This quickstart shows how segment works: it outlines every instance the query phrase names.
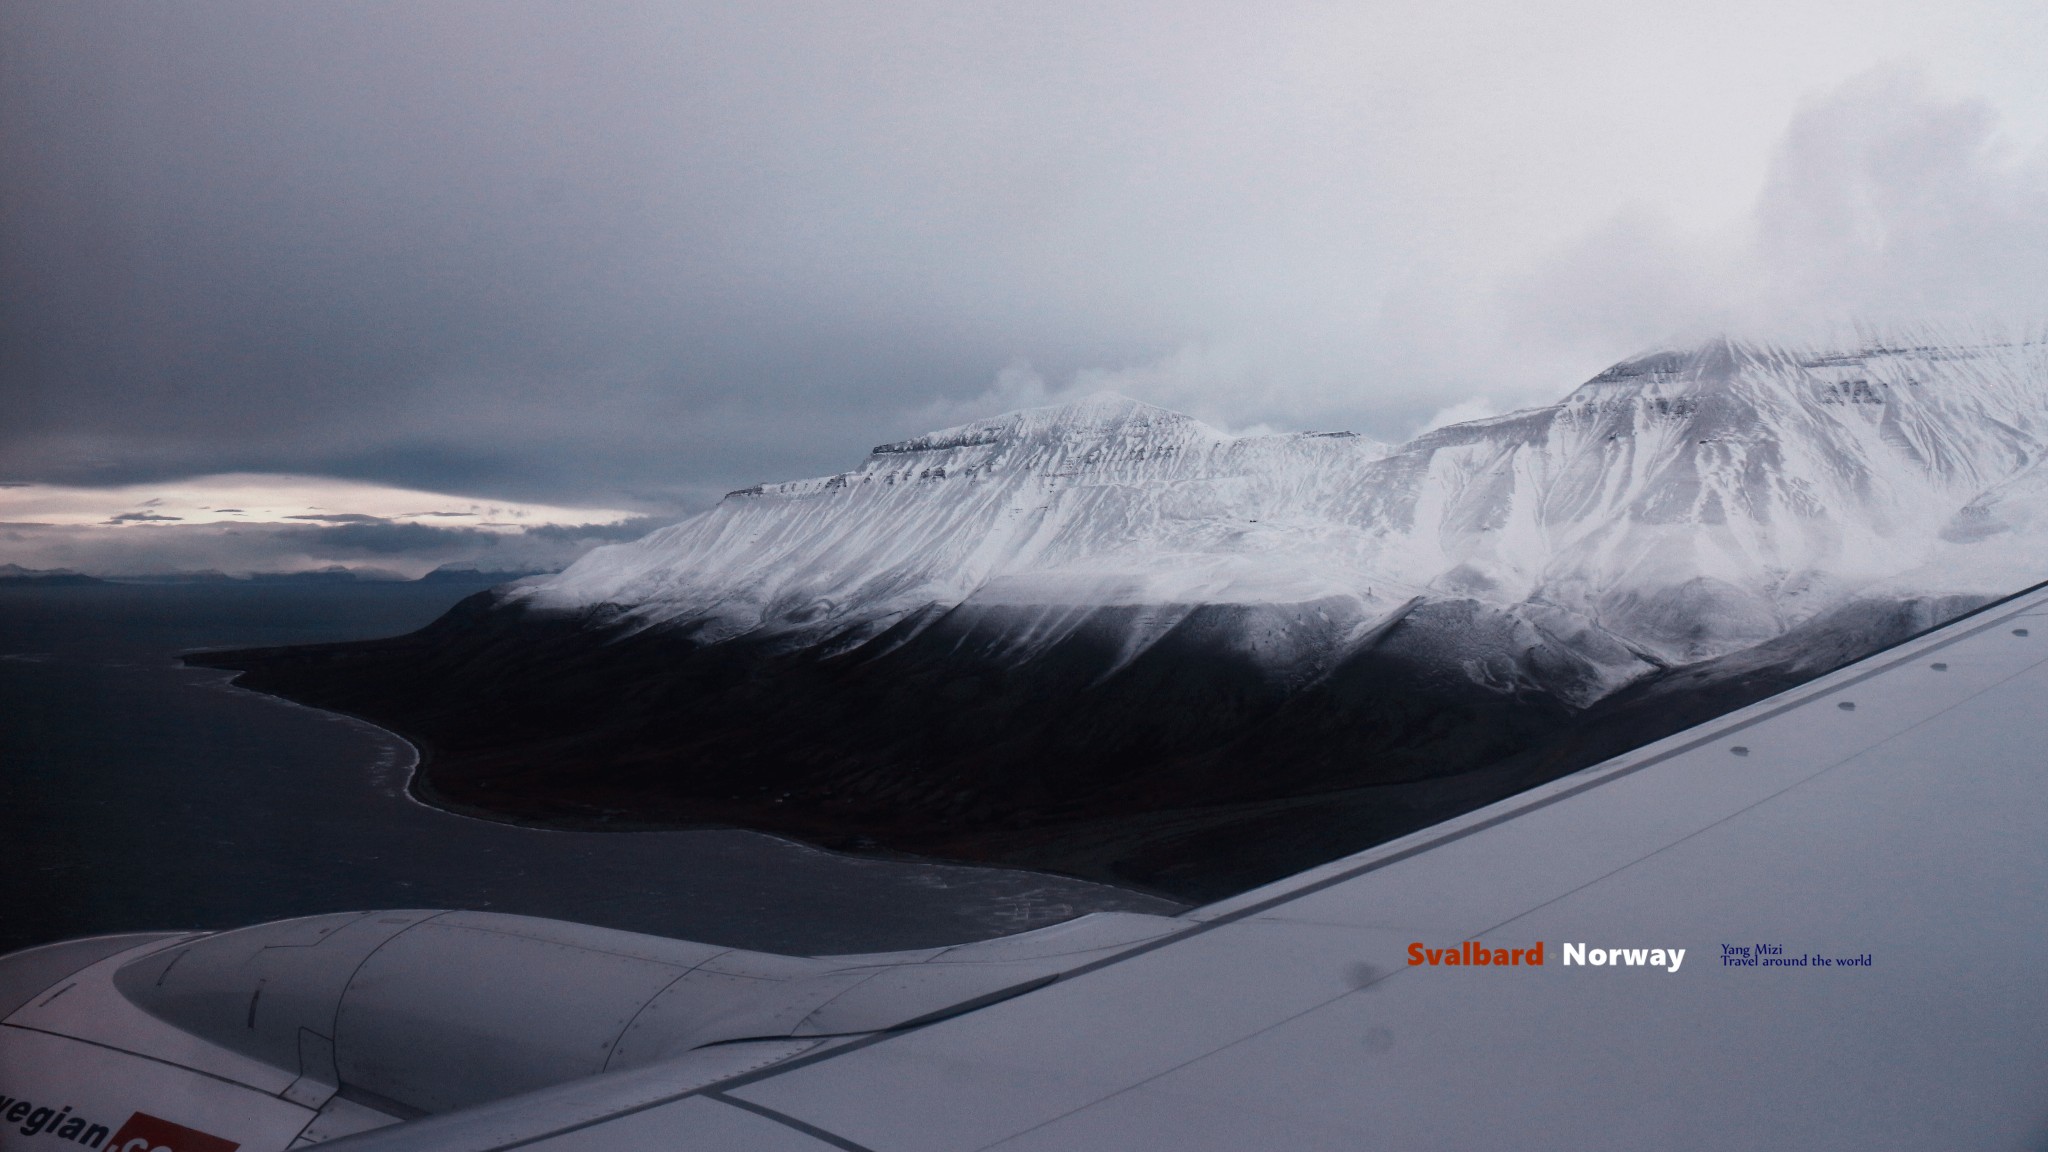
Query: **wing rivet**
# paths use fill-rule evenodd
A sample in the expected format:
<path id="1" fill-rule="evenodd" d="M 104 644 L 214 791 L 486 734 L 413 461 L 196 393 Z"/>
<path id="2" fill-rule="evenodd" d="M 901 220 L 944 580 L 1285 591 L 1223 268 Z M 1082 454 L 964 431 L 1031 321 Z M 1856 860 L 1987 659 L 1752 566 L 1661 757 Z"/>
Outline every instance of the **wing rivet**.
<path id="1" fill-rule="evenodd" d="M 1734 755 L 1739 756 L 1746 756 L 1750 753 L 1748 746 L 1736 745 L 1730 748 L 1730 752 Z"/>
<path id="2" fill-rule="evenodd" d="M 2012 634 L 2018 637 L 2027 637 L 2029 634 L 2029 630 L 2025 628 L 2016 628 L 2012 630 Z"/>
<path id="3" fill-rule="evenodd" d="M 1936 671 L 1944 671 L 1948 670 L 1948 665 L 1943 662 L 1936 662 L 1931 665 L 1931 668 Z"/>
<path id="4" fill-rule="evenodd" d="M 1854 711 L 1857 705 L 1852 701 L 1842 701 L 1836 706 L 1843 711 Z"/>

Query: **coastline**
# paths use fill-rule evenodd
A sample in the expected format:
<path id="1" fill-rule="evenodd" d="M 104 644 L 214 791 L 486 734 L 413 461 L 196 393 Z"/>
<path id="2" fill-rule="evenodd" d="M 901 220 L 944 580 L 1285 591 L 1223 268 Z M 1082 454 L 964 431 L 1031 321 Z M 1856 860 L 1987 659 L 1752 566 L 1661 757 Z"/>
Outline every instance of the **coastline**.
<path id="1" fill-rule="evenodd" d="M 188 657 L 248 651 L 229 648 L 202 648 L 181 653 L 175 658 L 182 668 L 220 673 L 222 688 L 336 719 L 394 742 L 408 752 L 411 762 L 403 767 L 404 783 L 395 791 L 415 806 L 436 814 L 532 832 L 564 834 L 603 833 L 736 832 L 763 837 L 802 851 L 858 862 L 873 862 L 981 870 L 993 873 L 1029 873 L 1064 882 L 1078 882 L 1185 909 L 1196 905 L 1178 895 L 1115 879 L 1010 861 L 934 855 L 899 850 L 877 843 L 870 846 L 846 847 L 819 842 L 786 829 L 715 820 L 605 819 L 545 817 L 463 803 L 435 787 L 431 773 L 432 747 L 425 741 L 368 718 L 336 708 L 301 701 L 286 694 L 241 684 L 248 671 L 190 661 Z"/>
<path id="2" fill-rule="evenodd" d="M 226 687 L 340 719 L 401 743 L 413 756 L 403 791 L 413 804 L 440 814 L 529 831 L 561 833 L 735 831 L 842 859 L 1036 874 L 1052 879 L 1089 884 L 1186 909 L 1229 897 L 1266 881 L 1267 877 L 1178 891 L 1137 883 L 1115 871 L 1120 859 L 1159 839 L 1200 841 L 1219 832 L 1322 810 L 1317 823 L 1379 828 L 1370 844 L 1383 843 L 1523 789 L 1503 786 L 1499 769 L 1250 804 L 1221 804 L 1103 818 L 1052 829 L 953 837 L 944 842 L 970 851 L 922 852 L 804 822 L 705 818 L 593 817 L 469 804 L 436 786 L 433 769 L 437 751 L 429 740 L 331 705 L 309 703 L 280 691 L 242 684 L 251 670 L 201 663 L 190 666 L 231 673 Z M 1265 870 L 1288 874 L 1371 845 L 1340 838 L 1310 841 L 1324 847 Z M 196 649 L 180 658 L 222 655 L 246 658 L 263 654 L 263 650 Z"/>
<path id="3" fill-rule="evenodd" d="M 1085 656 L 1012 676 L 993 665 L 897 648 L 868 661 L 831 661 L 741 644 L 702 645 L 659 631 L 614 635 L 577 617 L 527 613 L 476 595 L 417 632 L 379 640 L 187 653 L 187 663 L 236 671 L 237 687 L 370 724 L 413 748 L 408 795 L 425 808 L 512 827 L 568 832 L 740 830 L 848 857 L 1032 871 L 1186 905 L 1205 904 L 1461 815 L 1783 690 L 1983 605 L 1981 598 L 1857 603 L 1814 626 L 1719 660 L 1669 669 L 1575 712 L 1552 700 L 1412 681 L 1392 658 L 1363 660 L 1342 686 L 1302 700 L 1259 697 L 1260 685 L 1223 657 L 1188 651 L 1106 695 L 1085 682 Z M 1190 738 L 1172 732 L 1206 708 L 1205 725 Z"/>
<path id="4" fill-rule="evenodd" d="M 839 853 L 775 835 L 723 829 L 616 835 L 435 805 L 435 750 L 419 751 L 407 726 L 231 683 L 240 671 L 215 668 L 214 652 L 404 634 L 424 626 L 467 590 L 413 586 L 235 587 L 106 585 L 8 589 L 0 597 L 0 652 L 24 657 L 0 662 L 1 750 L 12 802 L 0 814 L 0 873 L 20 879 L 21 898 L 0 930 L 0 951 L 97 934 L 155 928 L 206 931 L 300 916 L 375 908 L 458 908 L 515 913 L 790 955 L 855 953 L 948 945 L 1007 934 L 1097 910 L 1173 914 L 1183 905 L 1054 875 Z"/>

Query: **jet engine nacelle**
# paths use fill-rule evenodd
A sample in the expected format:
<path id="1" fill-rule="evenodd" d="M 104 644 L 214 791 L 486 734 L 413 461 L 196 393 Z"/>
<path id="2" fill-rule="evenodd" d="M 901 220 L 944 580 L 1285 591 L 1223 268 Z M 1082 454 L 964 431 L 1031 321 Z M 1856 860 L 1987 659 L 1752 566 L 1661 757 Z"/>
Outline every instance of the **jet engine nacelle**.
<path id="1" fill-rule="evenodd" d="M 861 956 L 795 958 L 533 918 L 476 912 L 401 910 L 314 916 L 219 933 L 109 937 L 54 945 L 0 958 L 0 1148 L 113 1152 L 229 1152 L 297 1147 L 393 1124 L 416 1121 L 430 1138 L 435 1117 L 519 1100 L 526 1116 L 535 1093 L 551 1093 L 559 1106 L 541 1110 L 562 1123 L 584 1110 L 615 1111 L 623 1098 L 662 1099 L 868 1035 L 948 1015 L 1038 986 L 1075 967 L 1185 925 L 1167 918 L 1105 912 L 1018 936 L 954 947 Z"/>

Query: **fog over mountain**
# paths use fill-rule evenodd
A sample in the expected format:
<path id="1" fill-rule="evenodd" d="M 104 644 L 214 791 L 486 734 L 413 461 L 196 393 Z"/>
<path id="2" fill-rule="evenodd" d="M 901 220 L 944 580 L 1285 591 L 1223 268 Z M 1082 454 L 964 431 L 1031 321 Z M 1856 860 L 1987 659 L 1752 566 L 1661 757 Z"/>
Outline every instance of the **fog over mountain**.
<path id="1" fill-rule="evenodd" d="M 1255 882 L 1559 774 L 1791 684 L 2039 580 L 2048 567 L 2048 330 L 1986 327 L 1867 330 L 1851 344 L 1799 347 L 1722 338 L 1617 363 L 1552 405 L 1444 427 L 1397 446 L 1342 432 L 1230 436 L 1183 415 L 1113 394 L 1008 414 L 877 446 L 854 470 L 739 490 L 696 517 L 470 601 L 421 634 L 383 643 L 219 658 L 256 685 L 366 715 L 420 738 L 433 750 L 423 788 L 438 800 L 481 813 L 579 822 L 728 821 L 821 839 L 1036 864 L 1199 894 Z"/>

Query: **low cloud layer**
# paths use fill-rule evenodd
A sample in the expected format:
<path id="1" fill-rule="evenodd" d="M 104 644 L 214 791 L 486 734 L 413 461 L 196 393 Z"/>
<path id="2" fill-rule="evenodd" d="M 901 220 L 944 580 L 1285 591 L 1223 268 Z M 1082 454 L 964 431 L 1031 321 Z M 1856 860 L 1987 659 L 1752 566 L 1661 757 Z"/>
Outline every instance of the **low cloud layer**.
<path id="1" fill-rule="evenodd" d="M 0 562 L 36 571 L 65 570 L 112 578 L 215 571 L 234 576 L 319 570 L 336 566 L 411 578 L 447 565 L 495 571 L 556 571 L 597 545 L 638 538 L 667 520 L 609 510 L 503 503 L 470 503 L 442 494 L 297 476 L 235 475 L 199 478 L 168 485 L 105 489 L 16 484 L 0 491 Z"/>
<path id="2" fill-rule="evenodd" d="M 1642 346 L 1720 326 L 1759 330 L 1983 312 L 2048 316 L 2048 106 L 2038 5 L 1564 1 L 1554 5 L 1112 4 L 762 4 L 324 3 L 25 0 L 0 12 L 0 480 L 110 485 L 234 471 L 309 473 L 484 498 L 677 513 L 749 483 L 836 471 L 872 444 L 1005 407 L 1110 387 L 1235 428 L 1350 428 L 1390 440 L 1452 415 L 1543 401 Z M 181 526 L 137 507 L 122 529 Z"/>
<path id="3" fill-rule="evenodd" d="M 255 574 L 294 573 L 339 568 L 413 579 L 442 567 L 508 572 L 558 571 L 595 546 L 638 537 L 668 521 L 652 516 L 614 525 L 554 525 L 507 534 L 406 523 L 357 523 L 323 528 L 262 523 L 248 524 L 151 525 L 145 530 L 111 531 L 95 527 L 0 523 L 0 552 L 10 564 L 32 571 L 71 571 L 112 578 L 217 572 L 240 578 Z"/>

